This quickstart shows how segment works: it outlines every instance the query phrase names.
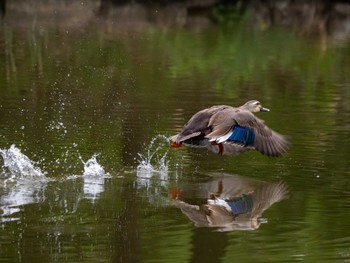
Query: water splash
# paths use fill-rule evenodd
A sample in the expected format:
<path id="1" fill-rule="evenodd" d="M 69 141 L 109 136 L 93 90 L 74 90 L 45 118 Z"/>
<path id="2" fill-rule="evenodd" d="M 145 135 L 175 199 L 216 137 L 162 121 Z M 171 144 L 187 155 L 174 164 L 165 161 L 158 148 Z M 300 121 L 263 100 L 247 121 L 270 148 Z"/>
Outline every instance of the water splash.
<path id="1" fill-rule="evenodd" d="M 19 217 L 16 217 L 16 214 L 21 211 L 23 206 L 28 204 L 41 202 L 44 198 L 44 190 L 49 180 L 37 165 L 37 163 L 33 162 L 30 158 L 25 155 L 14 144 L 8 149 L 0 149 L 0 155 L 2 156 L 4 163 L 2 167 L 1 177 L 5 179 L 0 181 L 1 183 L 1 189 L 3 193 L 0 197 L 0 209 L 2 212 L 0 215 L 0 222 L 19 220 Z"/>
<path id="2" fill-rule="evenodd" d="M 94 201 L 98 197 L 100 193 L 104 192 L 104 187 L 105 179 L 107 178 L 111 178 L 110 174 L 106 172 L 102 166 L 97 162 L 97 154 L 94 154 L 89 160 L 85 162 L 83 161 L 81 156 L 79 156 L 84 165 L 84 171 L 83 175 L 84 185 L 84 193 L 86 197 L 86 198 L 90 199 Z"/>
<path id="3" fill-rule="evenodd" d="M 51 121 L 49 124 L 47 129 L 50 131 L 54 131 L 61 132 L 61 136 L 62 138 L 67 135 L 67 129 L 63 122 L 59 121 Z"/>
<path id="4" fill-rule="evenodd" d="M 167 137 L 163 135 L 156 135 L 151 141 L 147 149 L 147 151 L 145 155 L 138 153 L 139 157 L 140 157 L 139 164 L 137 167 L 137 171 L 160 172 L 167 172 L 168 168 L 168 162 L 166 159 L 168 153 L 167 149 L 164 153 L 164 147 L 165 145 L 168 149 L 168 145 L 169 141 Z"/>
<path id="5" fill-rule="evenodd" d="M 135 186 L 136 188 L 145 190 L 147 192 L 146 196 L 154 196 L 157 201 L 159 196 L 159 192 L 161 192 L 163 188 L 167 186 L 168 182 L 168 161 L 166 160 L 168 152 L 168 138 L 162 135 L 156 135 L 151 141 L 148 147 L 145 155 L 138 154 L 140 158 L 139 163 L 137 167 L 137 179 L 135 182 Z"/>
<path id="6" fill-rule="evenodd" d="M 84 165 L 84 171 L 83 176 L 99 176 L 110 175 L 108 174 L 107 174 L 102 166 L 98 163 L 96 157 L 97 159 L 98 154 L 94 154 L 88 161 L 84 162 L 80 155 L 79 157 L 82 161 Z"/>
<path id="7" fill-rule="evenodd" d="M 31 160 L 25 155 L 13 144 L 9 149 L 0 149 L 0 154 L 4 160 L 3 169 L 1 175 L 4 177 L 10 177 L 11 180 L 23 178 L 31 178 L 36 177 L 45 178 L 46 173 L 41 171 L 40 167 L 36 167 L 36 163 Z"/>

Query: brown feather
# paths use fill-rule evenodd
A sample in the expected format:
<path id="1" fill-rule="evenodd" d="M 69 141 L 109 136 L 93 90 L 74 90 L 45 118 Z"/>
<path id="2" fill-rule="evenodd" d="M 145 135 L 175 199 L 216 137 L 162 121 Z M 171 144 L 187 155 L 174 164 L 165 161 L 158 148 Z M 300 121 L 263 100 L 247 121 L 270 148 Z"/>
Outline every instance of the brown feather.
<path id="1" fill-rule="evenodd" d="M 223 142 L 226 144 L 237 145 L 238 147 L 253 148 L 265 155 L 276 157 L 286 153 L 289 147 L 289 140 L 284 136 L 274 131 L 265 125 L 264 121 L 255 116 L 252 112 L 258 111 L 261 107 L 260 102 L 254 101 L 250 101 L 238 108 L 224 105 L 215 106 L 202 110 L 193 115 L 190 119 L 184 126 L 180 133 L 171 137 L 170 140 L 176 143 L 182 143 L 193 145 L 199 147 L 206 147 L 212 151 L 212 148 L 208 146 L 209 141 Z M 253 130 L 255 134 L 255 139 L 253 147 L 249 145 L 245 145 L 239 142 L 231 141 L 224 141 L 227 140 L 224 136 L 229 137 L 235 126 L 245 127 Z M 237 153 L 243 151 L 232 148 L 232 153 Z"/>

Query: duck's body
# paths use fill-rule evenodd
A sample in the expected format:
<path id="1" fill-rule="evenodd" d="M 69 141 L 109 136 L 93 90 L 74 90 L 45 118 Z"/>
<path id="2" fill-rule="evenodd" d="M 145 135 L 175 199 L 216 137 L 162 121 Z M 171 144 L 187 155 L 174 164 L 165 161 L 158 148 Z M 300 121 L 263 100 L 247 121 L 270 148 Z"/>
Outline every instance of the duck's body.
<path id="1" fill-rule="evenodd" d="M 263 111 L 270 111 L 261 106 L 260 102 L 253 100 L 246 103 L 240 107 L 236 108 L 226 105 L 214 106 L 200 111 L 193 115 L 183 128 L 180 133 L 171 137 L 170 140 L 173 142 L 171 146 L 175 148 L 179 147 L 183 144 L 200 147 L 205 147 L 213 151 L 218 151 L 219 154 L 234 154 L 241 153 L 247 149 L 254 149 L 268 156 L 280 156 L 288 150 L 288 141 L 285 136 L 279 134 L 265 125 L 263 121 L 256 117 L 252 112 Z"/>

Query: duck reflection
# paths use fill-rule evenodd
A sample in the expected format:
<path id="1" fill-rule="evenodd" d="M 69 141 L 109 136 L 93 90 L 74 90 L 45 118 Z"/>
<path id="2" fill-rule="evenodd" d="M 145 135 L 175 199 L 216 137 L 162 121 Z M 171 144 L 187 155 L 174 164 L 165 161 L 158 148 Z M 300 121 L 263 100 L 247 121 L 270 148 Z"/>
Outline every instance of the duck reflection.
<path id="1" fill-rule="evenodd" d="M 225 174 L 220 176 L 216 175 L 216 179 L 210 182 L 197 185 L 198 193 L 203 196 L 203 194 L 207 196 L 207 204 L 193 205 L 181 200 L 182 196 L 186 195 L 185 190 L 181 191 L 176 190 L 172 191 L 172 196 L 175 206 L 179 208 L 197 227 L 216 227 L 220 231 L 249 230 L 255 230 L 259 228 L 262 223 L 267 223 L 266 219 L 262 218 L 262 213 L 275 203 L 279 202 L 288 197 L 288 190 L 287 186 L 284 182 L 262 183 L 257 183 L 239 176 Z"/>

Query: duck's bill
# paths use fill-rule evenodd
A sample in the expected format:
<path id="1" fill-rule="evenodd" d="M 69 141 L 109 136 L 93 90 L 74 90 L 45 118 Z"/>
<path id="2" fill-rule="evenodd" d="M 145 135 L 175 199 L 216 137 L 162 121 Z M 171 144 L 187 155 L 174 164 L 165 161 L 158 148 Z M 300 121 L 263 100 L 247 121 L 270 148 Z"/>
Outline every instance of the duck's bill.
<path id="1" fill-rule="evenodd" d="M 269 112 L 270 110 L 270 109 L 262 107 L 260 110 L 262 112 Z"/>

